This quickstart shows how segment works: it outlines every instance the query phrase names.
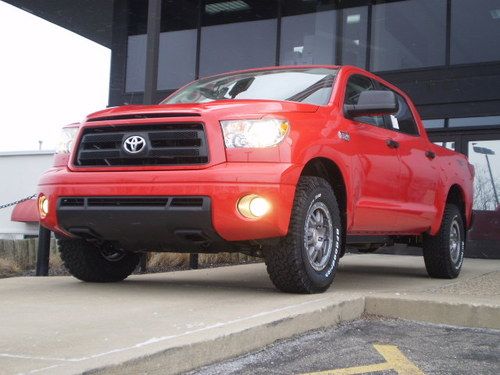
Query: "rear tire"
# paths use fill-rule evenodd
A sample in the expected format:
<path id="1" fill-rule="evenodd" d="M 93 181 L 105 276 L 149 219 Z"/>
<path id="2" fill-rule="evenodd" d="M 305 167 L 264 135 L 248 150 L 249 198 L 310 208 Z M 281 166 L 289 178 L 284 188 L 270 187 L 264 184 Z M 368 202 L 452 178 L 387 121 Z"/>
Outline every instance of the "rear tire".
<path id="1" fill-rule="evenodd" d="M 288 235 L 281 240 L 277 247 L 265 249 L 264 255 L 268 273 L 274 285 L 283 292 L 298 293 L 317 293 L 326 291 L 333 281 L 343 245 L 343 240 L 341 216 L 333 190 L 327 181 L 318 177 L 305 176 L 300 179 L 297 186 L 293 209 L 291 215 Z"/>
<path id="2" fill-rule="evenodd" d="M 140 255 L 135 253 L 129 253 L 113 252 L 110 248 L 98 247 L 91 243 L 81 239 L 74 239 L 62 238 L 57 241 L 61 257 L 67 270 L 76 278 L 87 282 L 114 282 L 121 281 L 128 277 L 136 268 L 140 260 Z"/>
<path id="3" fill-rule="evenodd" d="M 447 204 L 444 213 L 440 230 L 435 236 L 428 235 L 424 235 L 424 239 L 423 254 L 427 272 L 431 277 L 449 279 L 455 278 L 459 275 L 463 261 L 465 242 L 465 233 L 463 219 L 459 209 L 453 204 Z"/>

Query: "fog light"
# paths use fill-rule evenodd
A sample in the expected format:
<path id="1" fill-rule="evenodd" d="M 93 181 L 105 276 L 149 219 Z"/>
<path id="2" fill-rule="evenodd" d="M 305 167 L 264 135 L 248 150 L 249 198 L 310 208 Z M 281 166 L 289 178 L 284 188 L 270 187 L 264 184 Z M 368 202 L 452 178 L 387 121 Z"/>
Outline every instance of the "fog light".
<path id="1" fill-rule="evenodd" d="M 247 195 L 240 199 L 238 203 L 238 210 L 244 217 L 253 219 L 262 217 L 268 213 L 271 209 L 271 205 L 268 200 L 255 194 L 250 194 L 252 195 Z"/>
<path id="2" fill-rule="evenodd" d="M 43 195 L 38 198 L 38 205 L 40 217 L 43 219 L 44 218 L 48 215 L 49 209 L 49 202 L 48 198 Z"/>

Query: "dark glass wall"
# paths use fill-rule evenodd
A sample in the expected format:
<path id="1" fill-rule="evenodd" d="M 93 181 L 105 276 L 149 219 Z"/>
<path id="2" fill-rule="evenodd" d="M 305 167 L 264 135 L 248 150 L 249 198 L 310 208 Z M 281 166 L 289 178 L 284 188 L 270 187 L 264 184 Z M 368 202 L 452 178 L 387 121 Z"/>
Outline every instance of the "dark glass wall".
<path id="1" fill-rule="evenodd" d="M 206 1 L 202 9 L 202 17 L 200 57 L 200 76 L 206 76 L 233 70 L 275 65 L 276 47 L 278 2 L 273 0 L 261 1 L 231 1 L 222 0 L 218 1 Z"/>
<path id="2" fill-rule="evenodd" d="M 420 68 L 445 65 L 446 55 L 446 0 L 410 0 L 408 1 L 374 5 L 371 26 L 371 59 L 370 70 L 379 72 L 383 71 Z"/>
<path id="3" fill-rule="evenodd" d="M 354 65 L 371 70 L 399 86 L 410 94 L 426 119 L 500 115 L 500 47 L 500 0 L 419 0 L 381 1 L 355 0 L 351 1 L 321 0 L 162 0 L 162 6 L 157 85 L 159 99 L 186 83 L 199 77 L 232 70 L 275 65 L 324 64 Z M 111 104 L 140 101 L 144 92 L 147 19 L 147 0 L 117 0 L 117 4 L 127 4 L 127 35 L 120 45 L 119 51 L 113 50 L 113 54 L 126 57 L 121 63 L 116 59 Z"/>

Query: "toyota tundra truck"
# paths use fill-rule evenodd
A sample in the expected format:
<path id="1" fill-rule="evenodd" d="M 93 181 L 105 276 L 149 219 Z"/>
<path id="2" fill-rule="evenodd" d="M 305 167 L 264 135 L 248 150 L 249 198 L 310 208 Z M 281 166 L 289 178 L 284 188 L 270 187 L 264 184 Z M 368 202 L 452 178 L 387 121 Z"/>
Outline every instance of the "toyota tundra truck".
<path id="1" fill-rule="evenodd" d="M 433 278 L 456 278 L 463 262 L 467 230 L 471 226 L 473 169 L 465 156 L 430 142 L 414 105 L 404 92 L 369 72 L 351 66 L 292 66 L 246 70 L 200 79 L 178 90 L 157 105 L 129 105 L 107 109 L 91 114 L 82 123 L 64 127 L 53 167 L 40 178 L 38 201 L 41 225 L 56 233 L 62 261 L 73 276 L 86 282 L 111 282 L 123 280 L 133 272 L 145 252 L 187 252 L 194 253 L 239 252 L 264 258 L 271 281 L 281 291 L 299 293 L 322 293 L 332 284 L 339 262 L 348 246 L 366 252 L 398 242 L 422 247 L 427 272 Z"/>

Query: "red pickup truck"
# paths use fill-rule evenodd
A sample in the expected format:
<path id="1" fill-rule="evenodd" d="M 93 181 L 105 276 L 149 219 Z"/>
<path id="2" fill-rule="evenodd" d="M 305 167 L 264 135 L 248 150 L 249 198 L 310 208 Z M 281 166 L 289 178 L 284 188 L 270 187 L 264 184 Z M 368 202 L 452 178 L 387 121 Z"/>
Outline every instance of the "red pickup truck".
<path id="1" fill-rule="evenodd" d="M 202 252 L 236 251 L 264 257 L 270 278 L 278 289 L 288 292 L 312 293 L 325 291 L 332 283 L 339 260 L 348 245 L 371 251 L 386 244 L 405 243 L 422 246 L 427 271 L 431 277 L 453 278 L 458 276 L 463 260 L 466 232 L 471 223 L 473 169 L 465 156 L 430 143 L 414 105 L 402 91 L 374 75 L 355 67 L 319 66 L 295 66 L 247 70 L 201 79 L 182 88 L 157 105 L 133 105 L 111 108 L 89 115 L 83 123 L 65 128 L 53 167 L 40 179 L 38 202 L 42 225 L 56 233 L 62 258 L 70 273 L 83 281 L 106 282 L 123 280 L 135 270 L 142 252 Z"/>

